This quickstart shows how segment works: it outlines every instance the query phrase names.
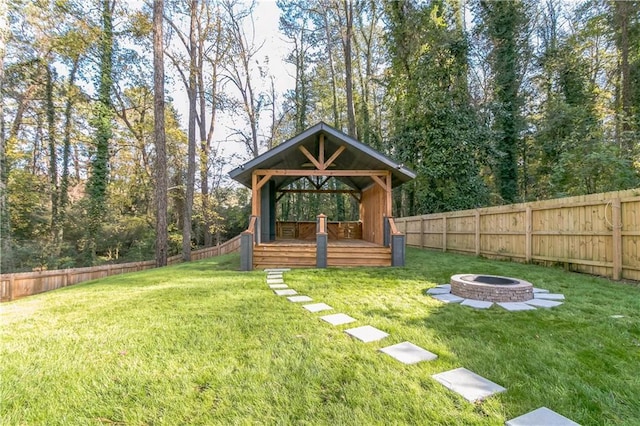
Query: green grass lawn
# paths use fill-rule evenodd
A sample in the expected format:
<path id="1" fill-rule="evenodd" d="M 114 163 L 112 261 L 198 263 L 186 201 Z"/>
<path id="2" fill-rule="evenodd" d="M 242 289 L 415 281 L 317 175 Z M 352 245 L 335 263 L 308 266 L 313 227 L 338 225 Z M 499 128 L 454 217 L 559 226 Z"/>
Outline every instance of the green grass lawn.
<path id="1" fill-rule="evenodd" d="M 285 282 L 294 289 L 357 319 L 358 323 L 334 327 L 318 319 L 323 313 L 312 314 L 268 289 L 263 272 L 238 273 L 239 258 L 235 255 L 99 280 L 1 305 L 0 420 L 1 424 L 127 424 L 259 424 L 360 425 L 387 424 L 497 425 L 544 405 L 584 425 L 640 425 L 640 287 L 550 268 L 491 261 L 472 257 L 408 249 L 406 268 L 295 270 L 285 274 Z M 496 306 L 486 311 L 443 304 L 424 294 L 426 289 L 448 281 L 451 274 L 467 272 L 515 276 L 566 296 L 566 304 L 552 309 L 510 313 Z M 509 389 L 480 403 L 471 404 L 433 380 L 430 375 L 463 366 Z M 438 360 L 407 366 L 379 352 L 379 348 L 407 340 L 439 355 Z M 385 340 L 365 344 L 347 336 L 342 329 L 369 324 L 391 334 Z"/>

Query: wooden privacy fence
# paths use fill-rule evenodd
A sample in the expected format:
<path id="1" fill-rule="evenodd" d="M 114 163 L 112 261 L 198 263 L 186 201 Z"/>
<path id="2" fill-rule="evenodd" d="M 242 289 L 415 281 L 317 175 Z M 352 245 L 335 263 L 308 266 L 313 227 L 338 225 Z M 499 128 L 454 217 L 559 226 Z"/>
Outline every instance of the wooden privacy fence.
<path id="1" fill-rule="evenodd" d="M 474 254 L 480 256 L 546 264 L 562 264 L 574 271 L 609 277 L 615 279 L 640 280 L 640 188 L 631 190 L 477 209 L 400 218 L 394 219 L 400 231 L 405 233 L 408 246 Z"/>
<path id="2" fill-rule="evenodd" d="M 60 288 L 96 279 L 104 278 L 109 276 L 155 268 L 155 260 L 147 261 L 104 265 L 91 267 L 20 273 L 0 274 L 0 301 L 3 302 Z M 191 260 L 198 260 L 239 251 L 240 243 L 240 235 L 217 246 L 191 251 Z M 182 255 L 177 255 L 168 258 L 168 265 L 174 265 L 182 262 Z"/>

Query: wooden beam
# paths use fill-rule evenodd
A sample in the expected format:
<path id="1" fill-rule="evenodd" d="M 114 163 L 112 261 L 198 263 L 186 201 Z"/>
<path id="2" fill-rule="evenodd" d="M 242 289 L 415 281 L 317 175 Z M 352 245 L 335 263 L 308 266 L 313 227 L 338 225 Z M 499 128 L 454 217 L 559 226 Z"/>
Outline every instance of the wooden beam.
<path id="1" fill-rule="evenodd" d="M 354 194 L 360 194 L 360 191 L 354 190 L 329 190 L 317 189 L 315 190 L 311 189 L 305 190 L 307 189 L 285 189 L 283 190 L 278 190 L 278 192 L 285 193 L 331 193 Z"/>
<path id="2" fill-rule="evenodd" d="M 386 182 L 383 181 L 379 176 L 375 175 L 371 175 L 371 177 L 374 181 L 375 182 L 384 189 L 386 190 L 387 188 Z"/>
<path id="3" fill-rule="evenodd" d="M 321 133 L 319 137 L 319 153 L 318 158 L 320 166 L 321 167 L 317 167 L 321 170 L 324 170 L 326 167 L 324 160 L 325 153 L 324 134 Z"/>
<path id="4" fill-rule="evenodd" d="M 392 209 L 392 180 L 391 173 L 387 171 L 386 178 L 386 188 L 385 186 L 386 194 L 386 213 L 387 217 L 391 218 L 393 214 Z"/>
<path id="5" fill-rule="evenodd" d="M 283 176 L 329 176 L 352 177 L 359 177 L 364 176 L 368 177 L 375 176 L 385 176 L 389 172 L 386 170 L 315 170 L 293 169 L 260 169 L 253 172 L 260 175 Z"/>
<path id="6" fill-rule="evenodd" d="M 299 146 L 299 150 L 303 153 L 318 170 L 322 170 L 322 165 L 313 156 L 303 145 Z"/>
<path id="7" fill-rule="evenodd" d="M 272 177 L 269 175 L 265 175 L 267 176 L 263 176 L 257 183 L 257 189 L 261 189 L 269 180 Z"/>
<path id="8" fill-rule="evenodd" d="M 260 210 L 259 212 L 260 204 L 259 196 L 258 179 L 258 173 L 254 171 L 252 174 L 252 216 L 259 216 Z"/>
<path id="9" fill-rule="evenodd" d="M 325 169 L 331 166 L 331 165 L 346 148 L 344 145 L 342 146 L 340 146 L 334 153 L 324 164 L 324 169 Z"/>
<path id="10" fill-rule="evenodd" d="M 362 194 L 360 193 L 356 194 L 350 193 L 350 194 L 360 205 L 361 201 L 361 198 Z"/>

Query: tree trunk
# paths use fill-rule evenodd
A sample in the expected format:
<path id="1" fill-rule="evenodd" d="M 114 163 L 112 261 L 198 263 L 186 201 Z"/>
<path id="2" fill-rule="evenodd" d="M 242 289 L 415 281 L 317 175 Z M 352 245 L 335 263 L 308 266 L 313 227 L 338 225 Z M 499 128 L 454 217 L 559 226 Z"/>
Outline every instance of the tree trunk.
<path id="1" fill-rule="evenodd" d="M 196 135 L 195 131 L 196 123 L 196 98 L 197 46 L 195 33 L 197 22 L 197 8 L 198 0 L 191 0 L 190 5 L 190 13 L 191 17 L 190 26 L 189 48 L 190 58 L 188 95 L 189 99 L 188 148 L 187 181 L 186 180 L 184 215 L 182 239 L 182 253 L 184 261 L 191 261 L 191 242 L 193 202 L 194 194 L 196 163 L 195 159 L 196 143 Z"/>
<path id="2" fill-rule="evenodd" d="M 337 90 L 336 73 L 335 66 L 333 58 L 332 49 L 330 29 L 328 17 L 328 13 L 326 10 L 323 16 L 324 20 L 326 39 L 327 58 L 328 58 L 331 81 L 332 95 L 333 126 L 337 128 L 340 126 L 340 122 L 337 101 Z"/>
<path id="3" fill-rule="evenodd" d="M 69 202 L 69 171 L 71 155 L 71 141 L 72 117 L 74 98 L 74 85 L 79 63 L 79 58 L 75 58 L 70 72 L 67 90 L 67 97 L 65 109 L 64 139 L 63 142 L 63 152 L 62 173 L 60 189 L 60 221 L 63 223 L 66 215 L 66 208 Z"/>
<path id="4" fill-rule="evenodd" d="M 57 151 L 55 129 L 56 131 L 54 96 L 53 92 L 54 88 L 54 72 L 49 64 L 44 64 L 46 68 L 45 105 L 47 124 L 47 137 L 49 149 L 49 175 L 51 206 L 51 218 L 50 225 L 51 239 L 54 249 L 54 254 L 58 255 L 59 231 L 60 227 L 58 213 L 59 195 L 57 161 Z"/>
<path id="5" fill-rule="evenodd" d="M 0 242 L 0 249 L 2 254 L 0 261 L 0 271 L 3 273 L 13 271 L 13 262 L 11 238 L 11 231 L 7 193 L 8 175 L 8 162 L 6 156 L 5 124 L 3 106 L 5 102 L 0 102 Z M 6 15 L 6 7 L 0 6 L 0 27 L 3 28 L 0 32 L 0 93 L 4 93 L 3 87 L 4 83 L 4 65 L 5 49 L 8 32 L 5 30 L 7 22 Z"/>
<path id="6" fill-rule="evenodd" d="M 109 143 L 112 136 L 112 119 L 113 115 L 111 98 L 112 80 L 113 46 L 113 9 L 115 5 L 115 0 L 102 0 L 102 30 L 100 44 L 100 78 L 98 92 L 98 100 L 95 113 L 96 130 L 95 139 L 95 154 L 91 164 L 92 172 L 87 184 L 89 201 L 89 209 L 87 229 L 87 245 L 85 249 L 86 262 L 91 264 L 95 261 L 96 255 L 97 242 L 102 228 L 102 222 L 106 205 L 107 188 L 109 174 L 108 170 L 109 160 Z"/>
<path id="7" fill-rule="evenodd" d="M 345 15 L 345 27 L 343 30 L 343 43 L 345 66 L 345 75 L 346 97 L 347 108 L 348 128 L 348 135 L 357 139 L 353 93 L 352 51 L 353 27 L 353 4 L 352 0 L 343 0 L 343 4 Z"/>
<path id="8" fill-rule="evenodd" d="M 210 150 L 210 144 L 207 136 L 206 117 L 205 80 L 204 82 L 204 49 L 205 49 L 203 36 L 201 33 L 198 43 L 198 62 L 197 66 L 198 98 L 200 111 L 199 116 L 200 151 L 200 169 L 201 191 L 201 202 L 203 226 L 203 234 L 204 246 L 209 248 L 212 244 L 211 221 L 209 195 L 209 184 L 208 169 Z"/>
<path id="9" fill-rule="evenodd" d="M 617 135 L 623 152 L 631 158 L 633 150 L 636 141 L 628 134 L 632 129 L 632 94 L 631 69 L 629 57 L 630 53 L 629 27 L 634 5 L 632 1 L 616 1 L 611 3 L 613 4 L 617 35 L 616 41 L 619 57 L 619 68 L 620 78 L 618 91 L 619 97 L 618 104 L 621 110 L 618 113 L 619 129 L 621 134 Z"/>
<path id="10" fill-rule="evenodd" d="M 167 168 L 167 159 L 164 116 L 165 105 L 164 92 L 164 69 L 163 20 L 164 0 L 154 0 L 153 17 L 153 43 L 154 65 L 154 140 L 156 152 L 155 177 L 156 183 L 155 199 L 156 203 L 156 244 L 155 251 L 156 267 L 167 266 L 168 249 L 167 200 L 168 185 Z"/>

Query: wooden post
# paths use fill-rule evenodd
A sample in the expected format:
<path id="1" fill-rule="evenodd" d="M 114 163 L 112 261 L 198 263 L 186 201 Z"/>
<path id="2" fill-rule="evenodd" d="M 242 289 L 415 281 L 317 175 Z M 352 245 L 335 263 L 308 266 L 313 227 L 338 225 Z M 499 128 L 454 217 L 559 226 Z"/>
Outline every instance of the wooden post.
<path id="1" fill-rule="evenodd" d="M 442 232 L 442 251 L 446 253 L 447 243 L 447 217 L 443 215 L 442 221 L 443 219 Z"/>
<path id="2" fill-rule="evenodd" d="M 8 300 L 11 301 L 13 300 L 13 294 L 15 279 L 14 274 L 10 274 L 9 282 L 8 295 Z"/>
<path id="3" fill-rule="evenodd" d="M 525 259 L 528 264 L 532 261 L 532 211 L 531 205 L 527 205 L 525 212 Z"/>
<path id="4" fill-rule="evenodd" d="M 255 170 L 252 174 L 252 216 L 260 216 L 260 203 L 261 201 L 259 196 L 260 194 L 258 186 L 258 176 Z"/>
<path id="5" fill-rule="evenodd" d="M 423 249 L 424 247 L 424 217 L 421 216 L 420 219 L 420 248 Z M 405 235 L 406 233 L 406 225 L 405 227 Z"/>
<path id="6" fill-rule="evenodd" d="M 328 239 L 326 220 L 326 215 L 320 213 L 317 217 L 316 249 L 316 268 L 327 268 Z"/>
<path id="7" fill-rule="evenodd" d="M 613 265 L 613 271 L 612 276 L 613 280 L 620 280 L 622 277 L 622 231 L 621 208 L 621 201 L 619 197 L 611 201 L 612 211 L 612 223 Z"/>
<path id="8" fill-rule="evenodd" d="M 392 262 L 391 266 L 396 266 L 398 267 L 405 266 L 405 247 L 406 243 L 404 234 L 392 234 L 391 237 L 391 242 Z"/>
<path id="9" fill-rule="evenodd" d="M 479 210 L 476 210 L 475 213 L 475 221 L 474 219 L 475 225 L 475 252 L 476 256 L 479 256 L 481 252 L 481 245 L 480 224 L 480 214 Z"/>
<path id="10" fill-rule="evenodd" d="M 386 215 L 387 217 L 391 217 L 393 216 L 392 211 L 392 177 L 391 172 L 388 171 L 386 175 L 386 205 Z"/>
<path id="11" fill-rule="evenodd" d="M 240 271 L 253 271 L 253 253 L 254 237 L 251 232 L 246 231 L 241 234 L 241 247 L 240 245 L 241 260 Z"/>

